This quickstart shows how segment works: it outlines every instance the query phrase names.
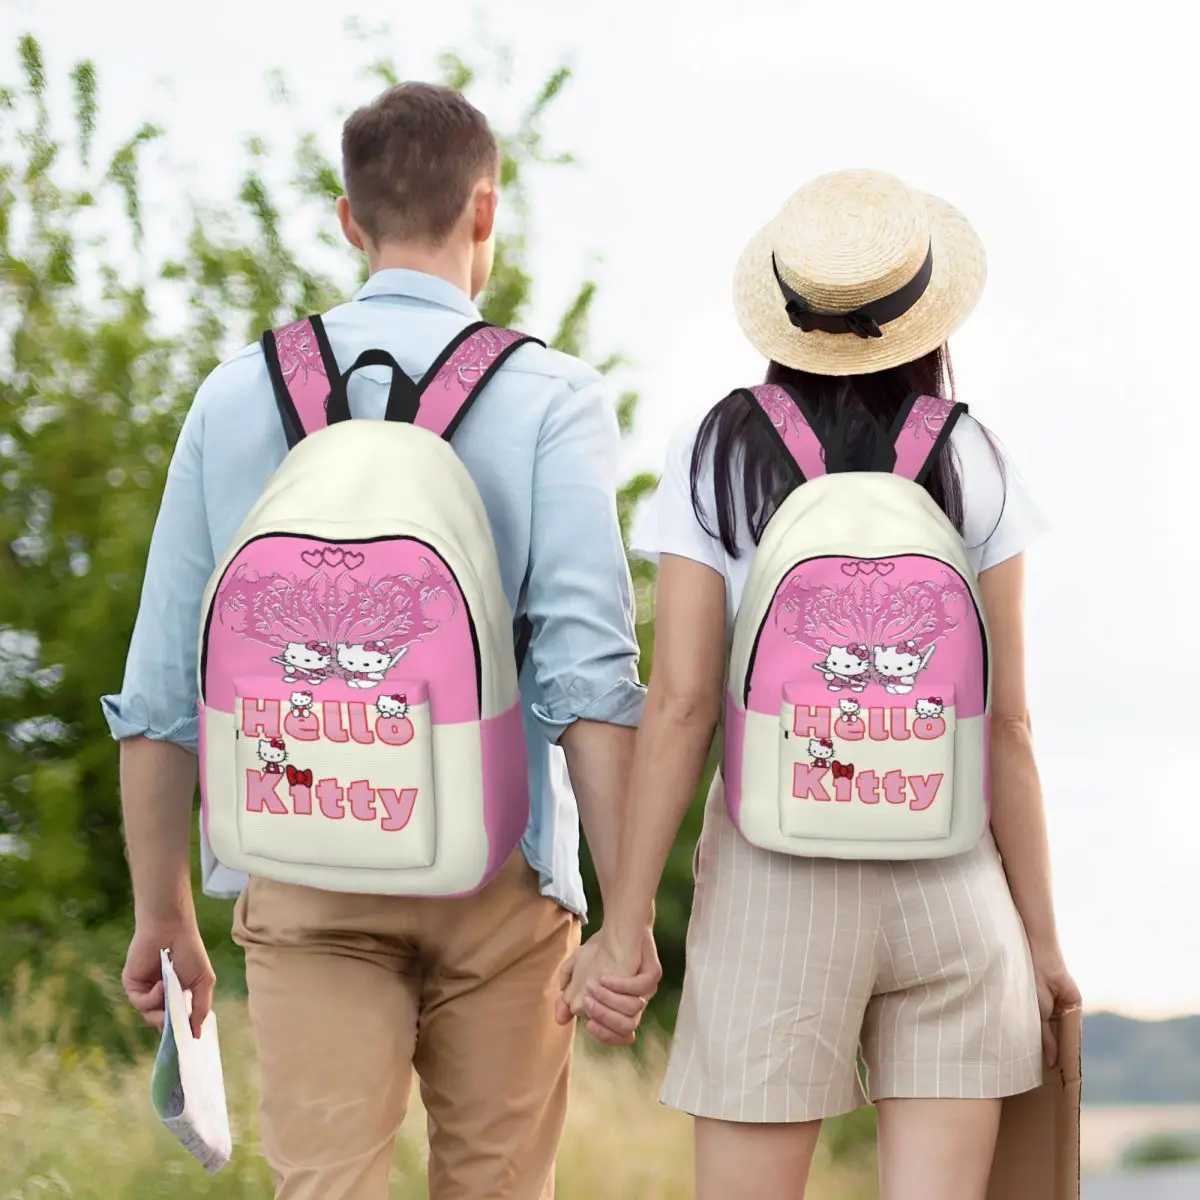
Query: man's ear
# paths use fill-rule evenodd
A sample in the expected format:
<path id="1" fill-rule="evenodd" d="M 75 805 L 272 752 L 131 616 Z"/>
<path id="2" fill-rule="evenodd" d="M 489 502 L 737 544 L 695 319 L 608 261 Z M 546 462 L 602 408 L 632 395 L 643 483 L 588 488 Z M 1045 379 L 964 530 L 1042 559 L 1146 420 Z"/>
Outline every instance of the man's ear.
<path id="1" fill-rule="evenodd" d="M 339 196 L 336 202 L 336 213 L 345 238 L 353 247 L 361 251 L 365 251 L 364 238 L 352 215 L 347 196 Z"/>
<path id="2" fill-rule="evenodd" d="M 476 186 L 474 193 L 474 228 L 473 237 L 476 244 L 485 244 L 490 240 L 493 234 L 499 198 L 498 189 L 494 180 L 484 177 Z"/>

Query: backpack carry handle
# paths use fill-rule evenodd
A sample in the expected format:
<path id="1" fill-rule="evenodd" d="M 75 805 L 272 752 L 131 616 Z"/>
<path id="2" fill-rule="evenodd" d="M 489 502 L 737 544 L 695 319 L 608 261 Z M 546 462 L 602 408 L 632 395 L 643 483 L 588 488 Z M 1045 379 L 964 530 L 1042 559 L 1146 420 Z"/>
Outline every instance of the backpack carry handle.
<path id="1" fill-rule="evenodd" d="M 930 396 L 913 395 L 905 402 L 897 416 L 891 435 L 890 442 L 894 450 L 894 462 L 888 469 L 895 474 L 919 484 L 924 483 L 960 417 L 969 411 L 967 404 Z"/>
<path id="2" fill-rule="evenodd" d="M 961 416 L 970 411 L 965 403 L 914 394 L 902 405 L 889 436 L 880 449 L 880 461 L 875 468 L 923 484 Z M 801 483 L 817 478 L 829 472 L 829 449 L 824 444 L 801 396 L 787 385 L 762 384 L 738 390 L 751 401 L 752 411 L 769 431 L 792 465 Z M 834 464 L 833 470 L 844 469 Z"/>
<path id="3" fill-rule="evenodd" d="M 347 383 L 355 371 L 368 366 L 386 366 L 392 371 L 385 420 L 415 424 L 449 440 L 488 381 L 515 350 L 529 342 L 544 345 L 539 339 L 481 321 L 468 326 L 448 345 L 418 383 L 414 383 L 389 352 L 381 349 L 365 350 L 348 370 L 340 374 L 320 316 L 312 316 L 262 335 L 263 350 L 289 449 L 315 431 L 350 419 Z"/>
<path id="4" fill-rule="evenodd" d="M 738 389 L 751 403 L 751 411 L 769 431 L 792 465 L 801 483 L 812 480 L 826 474 L 826 449 L 816 431 L 802 399 L 792 389 L 776 384 L 761 384 L 750 388 Z"/>
<path id="5" fill-rule="evenodd" d="M 418 410 L 421 395 L 416 386 L 390 353 L 382 349 L 370 349 L 361 353 L 352 366 L 339 376 L 335 376 L 326 407 L 328 425 L 351 419 L 348 396 L 348 383 L 351 376 L 362 367 L 381 366 L 391 369 L 391 379 L 384 420 L 413 423 Z"/>

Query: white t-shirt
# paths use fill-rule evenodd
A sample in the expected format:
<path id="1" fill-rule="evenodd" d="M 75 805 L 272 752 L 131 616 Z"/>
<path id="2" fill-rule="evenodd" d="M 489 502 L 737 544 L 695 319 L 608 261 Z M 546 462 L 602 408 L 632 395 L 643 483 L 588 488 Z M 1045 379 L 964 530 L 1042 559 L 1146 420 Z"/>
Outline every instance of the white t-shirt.
<path id="1" fill-rule="evenodd" d="M 726 580 L 727 618 L 731 625 L 739 604 L 755 548 L 740 496 L 740 479 L 735 481 L 739 557 L 728 556 L 719 538 L 710 535 L 698 521 L 692 505 L 690 471 L 692 453 L 703 415 L 685 424 L 670 441 L 658 489 L 641 508 L 632 531 L 631 552 L 655 563 L 659 554 L 668 553 L 709 565 Z M 980 425 L 968 415 L 958 420 L 949 440 L 956 454 L 962 485 L 964 520 L 963 535 L 970 563 L 978 573 L 1026 550 L 1049 526 L 1006 456 L 991 444 Z M 711 444 L 699 481 L 698 494 L 709 528 L 717 530 Z"/>

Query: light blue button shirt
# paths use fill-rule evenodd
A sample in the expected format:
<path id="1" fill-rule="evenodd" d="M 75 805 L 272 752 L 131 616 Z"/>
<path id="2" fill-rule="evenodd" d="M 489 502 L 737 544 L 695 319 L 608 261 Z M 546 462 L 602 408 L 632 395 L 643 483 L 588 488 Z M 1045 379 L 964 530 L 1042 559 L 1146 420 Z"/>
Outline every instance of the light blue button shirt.
<path id="1" fill-rule="evenodd" d="M 598 373 L 573 357 L 528 344 L 509 357 L 454 436 L 453 444 L 480 491 L 490 519 L 508 603 L 519 613 L 522 599 L 535 631 L 522 681 L 532 800 L 531 819 L 521 846 L 545 893 L 572 911 L 584 915 L 577 810 L 557 738 L 576 718 L 636 726 L 645 696 L 638 680 L 631 583 L 617 518 L 619 430 L 611 391 Z M 114 738 L 143 735 L 198 750 L 197 659 L 202 597 L 208 578 L 288 449 L 261 351 L 253 345 L 216 369 L 200 388 L 185 420 L 172 460 L 148 558 L 145 581 L 121 693 L 102 700 Z M 378 271 L 352 300 L 323 318 L 335 357 L 345 370 L 363 350 L 379 347 L 389 351 L 409 377 L 420 378 L 444 347 L 480 314 L 462 292 L 444 280 L 408 270 Z M 382 419 L 390 372 L 371 366 L 353 375 L 348 389 L 353 417 Z M 217 866 L 202 841 L 207 892 L 228 896 L 239 891 L 245 879 Z"/>

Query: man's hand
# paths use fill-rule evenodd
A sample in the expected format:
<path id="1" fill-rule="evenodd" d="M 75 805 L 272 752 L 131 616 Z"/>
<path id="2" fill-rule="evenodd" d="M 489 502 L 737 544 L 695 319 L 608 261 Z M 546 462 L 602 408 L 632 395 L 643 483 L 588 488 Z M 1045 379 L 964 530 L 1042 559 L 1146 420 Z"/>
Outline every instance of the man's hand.
<path id="1" fill-rule="evenodd" d="M 662 972 L 652 931 L 648 926 L 644 933 L 641 946 L 636 956 L 623 955 L 610 950 L 603 928 L 582 947 L 564 967 L 559 980 L 563 993 L 556 1005 L 556 1020 L 563 1025 L 580 1016 L 585 1017 L 588 1032 L 602 1043 L 613 1046 L 633 1045 L 639 1024 L 649 1001 L 656 993 Z"/>
<path id="2" fill-rule="evenodd" d="M 198 1037 L 202 1024 L 212 1007 L 215 976 L 195 920 L 191 918 L 176 925 L 138 926 L 131 941 L 122 975 L 123 986 L 134 1007 L 153 1028 L 162 1030 L 165 1017 L 165 1001 L 160 950 L 170 950 L 173 967 L 185 992 L 191 991 L 190 1025 L 193 1035 Z"/>

